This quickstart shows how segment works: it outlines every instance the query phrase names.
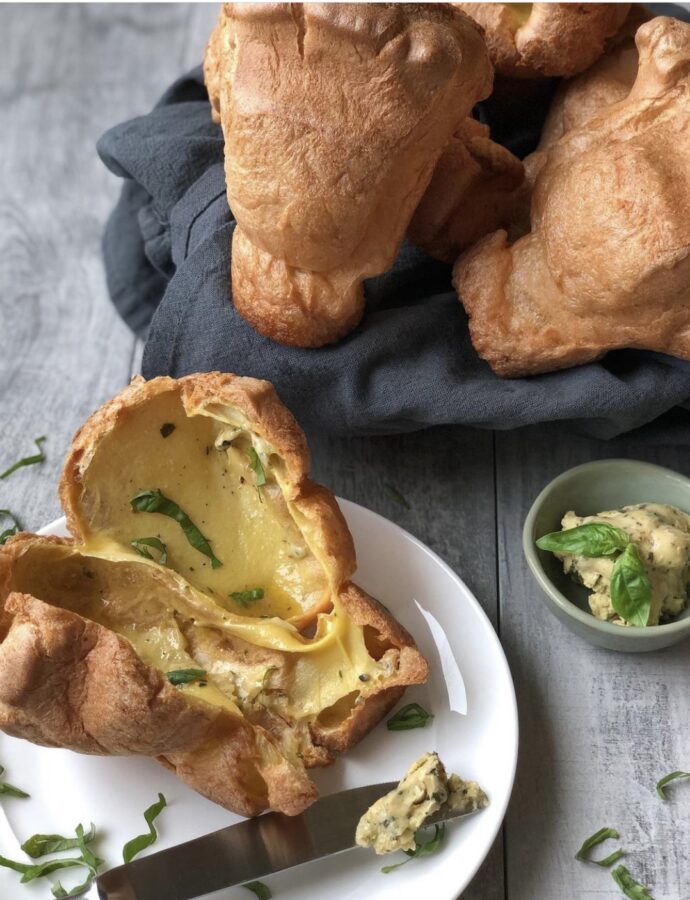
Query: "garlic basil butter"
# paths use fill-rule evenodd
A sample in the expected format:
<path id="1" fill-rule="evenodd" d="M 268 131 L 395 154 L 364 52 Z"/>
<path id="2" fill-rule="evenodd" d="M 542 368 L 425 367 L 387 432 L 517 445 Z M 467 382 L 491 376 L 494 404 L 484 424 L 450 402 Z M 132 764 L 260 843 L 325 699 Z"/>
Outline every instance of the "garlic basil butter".
<path id="1" fill-rule="evenodd" d="M 542 548 L 552 550 L 563 563 L 564 572 L 592 591 L 589 600 L 591 612 L 598 618 L 620 624 L 641 624 L 654 625 L 678 614 L 686 607 L 690 577 L 690 516 L 673 506 L 663 504 L 643 503 L 600 513 L 595 516 L 580 517 L 570 510 L 562 519 L 562 532 L 547 536 L 538 542 Z M 616 597 L 612 598 L 611 580 L 614 575 L 618 553 L 633 554 L 641 564 L 637 582 L 647 582 L 649 592 L 648 611 L 645 615 L 646 621 L 635 621 L 616 610 Z M 598 544 L 595 550 L 587 549 L 585 540 L 582 550 L 566 553 L 566 532 L 577 528 L 586 537 L 584 526 L 605 525 L 611 535 L 622 539 L 617 547 L 608 548 L 602 543 L 601 535 L 593 535 Z"/>
<path id="2" fill-rule="evenodd" d="M 476 782 L 466 782 L 454 774 L 448 776 L 443 764 L 435 752 L 425 754 L 413 764 L 397 787 L 374 803 L 361 818 L 356 831 L 356 841 L 359 846 L 373 848 L 376 854 L 380 855 L 402 850 L 409 853 L 416 849 L 415 832 L 424 826 L 425 822 L 444 806 L 449 810 L 467 812 L 485 808 L 489 800 Z"/>

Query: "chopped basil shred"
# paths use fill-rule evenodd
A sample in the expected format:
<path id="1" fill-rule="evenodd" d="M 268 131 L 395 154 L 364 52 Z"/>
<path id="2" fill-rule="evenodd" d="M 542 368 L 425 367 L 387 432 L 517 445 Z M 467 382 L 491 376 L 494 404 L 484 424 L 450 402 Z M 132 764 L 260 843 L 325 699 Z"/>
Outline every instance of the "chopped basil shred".
<path id="1" fill-rule="evenodd" d="M 166 438 L 175 431 L 176 426 L 172 423 L 164 423 L 160 429 L 160 433 L 163 438 Z"/>
<path id="2" fill-rule="evenodd" d="M 259 587 L 260 588 L 249 589 L 242 591 L 234 592 L 230 593 L 230 598 L 244 608 L 248 608 L 252 603 L 264 598 L 264 589 Z"/>
<path id="3" fill-rule="evenodd" d="M 254 893 L 259 900 L 271 900 L 272 894 L 269 888 L 263 883 L 259 881 L 254 881 L 241 885 L 245 888 Z"/>
<path id="4" fill-rule="evenodd" d="M 70 897 L 75 897 L 89 889 L 98 870 L 105 862 L 94 854 L 88 846 L 96 836 L 95 828 L 92 823 L 90 830 L 86 833 L 80 823 L 75 830 L 76 838 L 66 838 L 61 835 L 47 835 L 37 834 L 31 837 L 22 845 L 22 849 L 34 858 L 70 849 L 79 849 L 81 856 L 62 858 L 31 864 L 19 862 L 0 857 L 0 864 L 22 874 L 21 883 L 27 883 L 39 878 L 45 877 L 60 870 L 82 866 L 88 870 L 87 878 L 80 884 L 66 891 L 59 881 L 51 888 L 52 895 L 59 900 Z"/>
<path id="5" fill-rule="evenodd" d="M 678 771 L 674 771 L 665 776 L 657 782 L 656 791 L 659 797 L 664 801 L 668 799 L 665 792 L 666 785 L 676 780 L 690 778 L 690 772 Z"/>
<path id="6" fill-rule="evenodd" d="M 416 703 L 410 703 L 401 708 L 394 716 L 387 720 L 387 728 L 392 731 L 407 730 L 424 727 L 434 716 Z"/>
<path id="7" fill-rule="evenodd" d="M 440 848 L 445 836 L 445 823 L 434 825 L 434 834 L 429 840 L 423 841 L 424 831 L 418 831 L 415 835 L 415 848 L 412 850 L 406 850 L 402 851 L 410 858 L 399 863 L 383 867 L 380 871 L 387 874 L 399 868 L 407 863 L 414 858 L 419 858 L 430 855 L 438 851 Z"/>
<path id="8" fill-rule="evenodd" d="M 635 880 L 625 866 L 621 865 L 612 871 L 613 880 L 622 891 L 624 895 L 632 900 L 653 900 L 652 896 L 649 892 L 647 888 Z"/>
<path id="9" fill-rule="evenodd" d="M 155 557 L 145 548 L 151 547 L 159 551 L 160 555 L 158 561 L 160 565 L 167 565 L 167 547 L 159 538 L 153 537 L 131 539 L 130 544 L 135 551 L 143 557 L 155 561 Z"/>
<path id="10" fill-rule="evenodd" d="M 6 782 L 0 782 L 0 795 L 10 796 L 20 798 L 29 798 L 30 795 L 24 791 Z M 0 779 L 5 771 L 4 767 L 0 766 Z"/>
<path id="11" fill-rule="evenodd" d="M 189 683 L 203 679 L 207 676 L 207 671 L 202 669 L 190 668 L 186 669 L 173 670 L 166 673 L 166 677 L 171 684 L 176 686 Z"/>
<path id="12" fill-rule="evenodd" d="M 626 548 L 630 541 L 628 534 L 623 530 L 605 523 L 588 523 L 570 529 L 549 533 L 538 539 L 536 543 L 539 548 L 550 552 L 563 553 L 588 557 L 608 557 L 613 556 Z"/>
<path id="13" fill-rule="evenodd" d="M 259 487 L 264 486 L 266 482 L 266 477 L 264 468 L 258 455 L 254 447 L 250 446 L 247 450 L 247 454 L 249 458 L 249 462 L 250 468 L 255 472 L 256 486 Z"/>
<path id="14" fill-rule="evenodd" d="M 615 829 L 608 827 L 603 827 L 585 840 L 575 856 L 577 860 L 585 862 L 592 863 L 601 867 L 608 867 L 625 855 L 624 849 L 618 849 L 608 856 L 599 860 L 592 859 L 590 856 L 590 851 L 604 841 L 608 839 L 615 839 L 619 838 L 619 833 Z"/>
<path id="15" fill-rule="evenodd" d="M 0 517 L 8 518 L 12 520 L 13 524 L 12 526 L 0 532 L 0 545 L 4 544 L 9 538 L 17 534 L 21 529 L 21 524 L 9 509 L 0 509 Z"/>
<path id="16" fill-rule="evenodd" d="M 46 439 L 46 435 L 33 440 L 39 452 L 37 454 L 25 457 L 19 460 L 0 474 L 0 479 L 5 479 L 20 468 L 43 462 L 45 458 L 45 454 L 41 446 Z"/>
<path id="17" fill-rule="evenodd" d="M 652 588 L 643 563 L 636 545 L 631 543 L 625 549 L 615 562 L 610 583 L 611 602 L 614 610 L 621 618 L 634 625 L 643 627 L 647 625 L 651 608 Z"/>
<path id="18" fill-rule="evenodd" d="M 158 801 L 145 810 L 144 815 L 145 820 L 149 828 L 149 832 L 139 835 L 126 843 L 123 849 L 123 859 L 125 863 L 128 863 L 143 850 L 152 845 L 157 839 L 158 835 L 153 822 L 166 806 L 167 802 L 163 794 L 158 793 Z"/>
<path id="19" fill-rule="evenodd" d="M 214 555 L 209 541 L 181 508 L 175 502 L 164 496 L 159 489 L 142 491 L 130 500 L 133 508 L 139 512 L 157 513 L 171 517 L 179 523 L 190 545 L 210 559 L 214 569 L 222 565 L 221 561 Z"/>
<path id="20" fill-rule="evenodd" d="M 76 831 L 78 837 L 68 838 L 58 834 L 34 834 L 21 845 L 21 849 L 32 858 L 38 858 L 50 854 L 75 849 L 92 842 L 96 835 L 95 827 L 92 822 L 89 831 L 84 833 L 80 824 L 81 833 Z"/>
<path id="21" fill-rule="evenodd" d="M 387 494 L 396 502 L 401 506 L 409 510 L 412 506 L 401 492 L 391 484 L 385 483 L 383 486 Z"/>

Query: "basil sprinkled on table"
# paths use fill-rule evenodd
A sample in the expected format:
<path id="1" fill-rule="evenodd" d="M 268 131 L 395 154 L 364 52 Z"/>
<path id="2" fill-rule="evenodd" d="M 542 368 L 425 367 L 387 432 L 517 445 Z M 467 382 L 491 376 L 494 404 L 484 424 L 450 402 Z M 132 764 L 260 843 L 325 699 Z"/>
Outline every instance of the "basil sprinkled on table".
<path id="1" fill-rule="evenodd" d="M 87 844 L 93 841 L 96 835 L 95 827 L 92 822 L 89 831 L 78 833 L 76 838 L 67 838 L 58 834 L 34 834 L 21 845 L 21 849 L 32 858 L 38 858 L 50 854 L 78 848 L 83 844 Z"/>
<path id="2" fill-rule="evenodd" d="M 192 668 L 185 669 L 173 670 L 166 673 L 166 677 L 171 684 L 175 686 L 186 684 L 203 679 L 207 676 L 207 671 L 202 669 Z"/>
<path id="3" fill-rule="evenodd" d="M 547 534 L 535 541 L 540 549 L 556 553 L 595 558 L 615 558 L 610 581 L 611 607 L 622 619 L 631 624 L 642 627 L 648 624 L 652 600 L 652 588 L 637 546 L 625 531 L 605 523 L 588 523 L 573 528 Z"/>
<path id="4" fill-rule="evenodd" d="M 46 441 L 46 436 L 42 436 L 34 440 L 39 453 L 34 455 L 25 457 L 19 460 L 0 474 L 0 479 L 5 479 L 20 468 L 43 462 L 45 458 L 45 454 L 42 448 L 42 443 Z"/>
<path id="5" fill-rule="evenodd" d="M 575 855 L 575 859 L 585 862 L 591 863 L 601 867 L 608 867 L 625 855 L 624 849 L 618 849 L 605 858 L 597 860 L 590 857 L 590 851 L 604 841 L 608 839 L 615 839 L 619 838 L 619 833 L 615 829 L 608 827 L 603 827 L 585 840 L 580 848 Z"/>
<path id="6" fill-rule="evenodd" d="M 632 900 L 653 900 L 652 896 L 649 892 L 647 888 L 635 880 L 625 866 L 619 865 L 611 874 L 617 886 L 620 887 L 624 895 Z"/>
<path id="7" fill-rule="evenodd" d="M 20 798 L 29 798 L 30 795 L 24 791 L 6 782 L 0 782 L 0 795 L 10 796 Z M 0 766 L 0 778 L 1 778 L 5 770 L 3 766 Z"/>
<path id="8" fill-rule="evenodd" d="M 142 557 L 155 561 L 154 556 L 145 548 L 151 547 L 159 551 L 160 555 L 158 561 L 160 565 L 166 565 L 167 561 L 167 547 L 159 538 L 153 537 L 146 537 L 134 539 L 129 543 L 135 551 Z"/>
<path id="9" fill-rule="evenodd" d="M 11 511 L 6 509 L 0 509 L 0 517 L 8 518 L 12 520 L 13 524 L 12 526 L 0 532 L 0 545 L 4 544 L 9 538 L 17 534 L 21 529 L 21 524 Z"/>
<path id="10" fill-rule="evenodd" d="M 179 523 L 188 541 L 192 547 L 211 559 L 213 569 L 222 566 L 222 562 L 214 555 L 209 541 L 181 508 L 173 501 L 163 495 L 159 489 L 142 491 L 130 500 L 133 509 L 140 512 L 158 513 L 172 518 Z"/>
<path id="11" fill-rule="evenodd" d="M 431 855 L 439 850 L 444 839 L 445 835 L 445 823 L 434 825 L 434 835 L 428 840 L 424 842 L 423 837 L 424 831 L 418 831 L 415 835 L 415 849 L 402 851 L 410 858 L 399 863 L 383 867 L 380 871 L 387 874 L 397 869 L 406 864 L 413 858 L 420 858 Z"/>
<path id="12" fill-rule="evenodd" d="M 263 883 L 259 881 L 254 881 L 241 885 L 245 888 L 254 893 L 259 900 L 271 900 L 272 894 L 269 888 Z"/>
<path id="13" fill-rule="evenodd" d="M 167 438 L 169 436 L 174 432 L 176 428 L 175 424 L 171 423 L 164 423 L 160 429 L 160 433 L 163 438 Z"/>
<path id="14" fill-rule="evenodd" d="M 387 728 L 392 731 L 407 730 L 424 727 L 430 720 L 434 718 L 433 714 L 429 713 L 417 703 L 410 703 L 401 708 L 394 716 L 387 720 Z"/>
<path id="15" fill-rule="evenodd" d="M 144 815 L 145 820 L 149 828 L 149 832 L 137 836 L 126 843 L 123 849 L 123 859 L 125 863 L 131 862 L 140 852 L 153 844 L 157 839 L 158 835 L 153 823 L 158 816 L 167 805 L 167 801 L 163 794 L 158 793 L 158 801 L 145 810 Z"/>
<path id="16" fill-rule="evenodd" d="M 264 589 L 260 587 L 257 588 L 244 590 L 245 591 L 231 592 L 230 595 L 231 599 L 244 608 L 248 608 L 252 603 L 264 598 Z"/>
<path id="17" fill-rule="evenodd" d="M 253 446 L 250 446 L 247 450 L 249 461 L 250 468 L 255 472 L 256 486 L 259 487 L 264 486 L 266 482 L 265 470 L 257 453 Z"/>
<path id="18" fill-rule="evenodd" d="M 668 799 L 665 792 L 666 785 L 676 780 L 690 778 L 690 772 L 678 771 L 674 771 L 665 776 L 657 782 L 656 791 L 660 798 L 665 801 Z"/>
<path id="19" fill-rule="evenodd" d="M 383 486 L 386 492 L 393 500 L 406 509 L 411 509 L 411 505 L 401 492 L 391 484 L 385 483 Z"/>

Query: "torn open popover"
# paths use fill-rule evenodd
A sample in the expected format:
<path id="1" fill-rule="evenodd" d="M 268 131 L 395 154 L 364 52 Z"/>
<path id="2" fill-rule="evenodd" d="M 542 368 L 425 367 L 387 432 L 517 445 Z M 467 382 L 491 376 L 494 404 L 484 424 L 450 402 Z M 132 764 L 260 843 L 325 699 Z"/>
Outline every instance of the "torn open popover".
<path id="1" fill-rule="evenodd" d="M 381 605 L 348 580 L 356 567 L 352 538 L 332 493 L 308 480 L 309 453 L 303 434 L 268 382 L 212 372 L 180 378 L 138 379 L 92 416 L 74 438 L 59 490 L 72 539 L 20 534 L 0 548 L 0 726 L 5 732 L 42 744 L 89 753 L 153 755 L 201 794 L 240 814 L 253 815 L 269 808 L 296 815 L 318 796 L 305 769 L 333 762 L 335 752 L 347 750 L 372 728 L 401 695 L 406 685 L 426 680 L 428 666 L 409 635 Z"/>

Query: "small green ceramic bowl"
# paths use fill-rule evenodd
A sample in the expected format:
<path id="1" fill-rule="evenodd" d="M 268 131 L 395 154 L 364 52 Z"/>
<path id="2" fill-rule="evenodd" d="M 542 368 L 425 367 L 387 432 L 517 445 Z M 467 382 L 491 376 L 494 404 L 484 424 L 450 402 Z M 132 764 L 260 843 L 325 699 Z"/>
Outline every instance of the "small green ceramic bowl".
<path id="1" fill-rule="evenodd" d="M 644 502 L 671 504 L 690 514 L 690 479 L 662 467 L 639 461 L 613 459 L 587 463 L 568 470 L 549 483 L 535 500 L 527 516 L 523 531 L 523 548 L 529 566 L 541 590 L 547 607 L 573 632 L 599 647 L 626 652 L 641 652 L 659 650 L 690 637 L 690 607 L 668 624 L 644 627 L 624 627 L 599 620 L 590 613 L 587 601 L 589 592 L 566 576 L 558 559 L 552 553 L 538 549 L 534 541 L 545 534 L 560 529 L 562 516 L 570 509 L 582 516 Z"/>

